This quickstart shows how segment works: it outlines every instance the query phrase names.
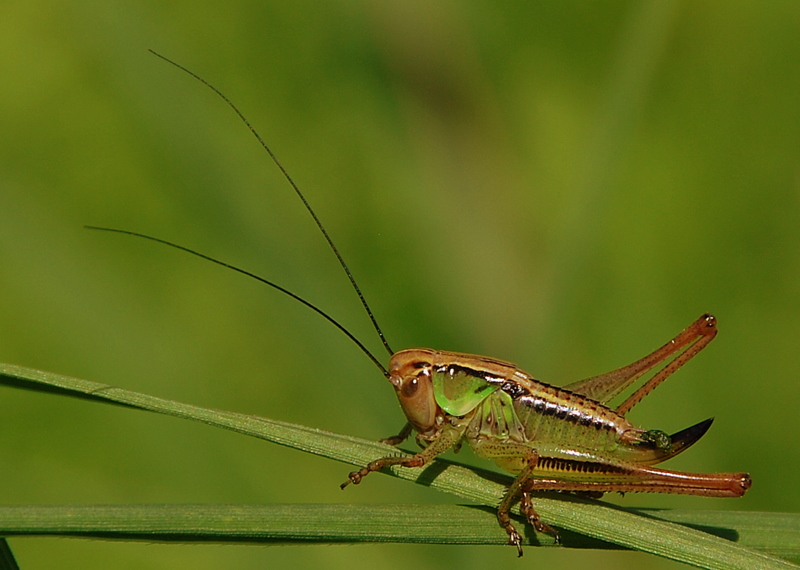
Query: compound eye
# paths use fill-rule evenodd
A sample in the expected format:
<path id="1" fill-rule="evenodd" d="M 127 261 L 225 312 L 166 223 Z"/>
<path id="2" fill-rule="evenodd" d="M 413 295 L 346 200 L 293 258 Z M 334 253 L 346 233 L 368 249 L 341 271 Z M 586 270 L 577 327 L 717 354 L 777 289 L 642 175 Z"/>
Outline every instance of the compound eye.
<path id="1" fill-rule="evenodd" d="M 399 401 L 408 420 L 418 432 L 425 433 L 434 427 L 438 407 L 433 394 L 433 386 L 429 375 L 424 370 L 412 376 L 402 379 L 397 392 Z"/>
<path id="2" fill-rule="evenodd" d="M 418 378 L 414 377 L 404 382 L 400 390 L 401 394 L 404 398 L 409 398 L 415 395 L 419 388 L 419 382 Z"/>

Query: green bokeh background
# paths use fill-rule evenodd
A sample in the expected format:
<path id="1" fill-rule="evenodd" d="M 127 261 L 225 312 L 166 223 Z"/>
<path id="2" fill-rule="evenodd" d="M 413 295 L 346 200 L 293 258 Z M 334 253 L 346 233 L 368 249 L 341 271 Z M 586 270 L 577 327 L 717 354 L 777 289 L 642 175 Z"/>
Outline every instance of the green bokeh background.
<path id="1" fill-rule="evenodd" d="M 675 431 L 713 415 L 717 422 L 700 444 L 668 466 L 699 471 L 750 470 L 755 485 L 740 501 L 647 495 L 608 499 L 622 504 L 680 508 L 798 511 L 800 285 L 800 3 L 715 1 L 502 3 L 482 2 L 29 2 L 6 0 L 0 14 L 0 360 L 84 378 L 206 406 L 256 414 L 369 438 L 389 435 L 404 423 L 391 389 L 371 365 L 341 334 L 300 305 L 231 272 L 140 240 L 85 231 L 83 223 L 131 229 L 179 242 L 276 280 L 320 305 L 380 352 L 357 301 L 322 239 L 288 186 L 233 114 L 206 89 L 145 51 L 154 48 L 197 71 L 229 95 L 258 128 L 305 191 L 344 254 L 395 349 L 418 345 L 485 354 L 513 361 L 542 379 L 561 384 L 623 365 L 657 347 L 706 310 L 718 315 L 721 332 L 712 346 L 631 413 L 642 426 Z M 0 391 L 0 482 L 3 503 L 90 503 L 455 502 L 448 496 L 382 476 L 341 492 L 347 466 L 204 426 L 100 405 L 4 389 Z M 27 538 L 10 541 L 23 568 L 146 568 L 484 568 L 501 560 L 520 567 L 667 568 L 675 565 L 641 554 L 528 550 L 521 563 L 508 548 L 389 545 L 338 547 L 186 546 Z"/>

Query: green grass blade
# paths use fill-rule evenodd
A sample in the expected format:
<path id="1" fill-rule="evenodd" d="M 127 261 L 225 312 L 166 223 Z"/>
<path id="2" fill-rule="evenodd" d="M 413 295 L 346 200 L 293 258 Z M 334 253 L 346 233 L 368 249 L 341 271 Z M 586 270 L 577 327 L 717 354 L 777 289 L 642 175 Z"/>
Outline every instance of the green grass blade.
<path id="1" fill-rule="evenodd" d="M 4 538 L 0 538 L 0 570 L 19 570 L 19 567 L 12 552 L 10 547 Z"/>
<path id="2" fill-rule="evenodd" d="M 649 552 L 704 568 L 789 568 L 795 566 L 785 561 L 751 550 L 733 542 L 691 528 L 645 516 L 603 503 L 570 497 L 537 497 L 536 507 L 544 519 L 560 528 L 625 547 Z M 395 450 L 385 445 L 292 424 L 246 415 L 203 408 L 163 399 L 102 384 L 10 365 L 0 365 L 0 383 L 20 388 L 55 393 L 132 407 L 193 420 L 228 429 L 355 465 L 360 465 Z M 436 461 L 424 469 L 395 468 L 391 471 L 395 476 L 449 492 L 487 506 L 493 506 L 498 503 L 510 478 L 493 472 L 460 466 L 446 461 Z M 533 543 L 544 543 L 550 539 L 527 533 Z M 505 539 L 502 530 L 495 528 L 494 533 Z"/>
<path id="3" fill-rule="evenodd" d="M 66 535 L 110 539 L 132 539 L 195 542 L 226 540 L 277 544 L 314 543 L 391 542 L 442 544 L 482 544 L 505 545 L 507 540 L 497 526 L 493 509 L 487 507 L 447 505 L 397 505 L 295 504 L 263 505 L 185 505 L 40 505 L 0 506 L 0 533 L 7 535 Z M 575 536 L 575 547 L 614 548 L 619 547 Z"/>
<path id="4" fill-rule="evenodd" d="M 493 508 L 479 506 L 447 505 L 345 505 L 339 504 L 197 505 L 181 504 L 177 505 L 38 505 L 0 506 L 0 533 L 7 536 L 24 535 L 48 535 L 111 539 L 138 539 L 152 541 L 204 542 L 235 541 L 273 544 L 381 542 L 506 545 L 506 537 L 498 530 Z M 653 511 L 649 515 L 708 530 L 723 537 L 738 535 L 738 542 L 744 546 L 794 559 L 800 559 L 800 515 L 706 511 Z M 562 538 L 565 546 L 572 548 L 617 549 L 621 546 L 566 532 Z M 552 540 L 542 544 L 552 546 Z"/>
<path id="5" fill-rule="evenodd" d="M 699 529 L 734 529 L 738 536 L 737 543 L 769 553 L 780 558 L 791 560 L 796 563 L 800 561 L 800 513 L 774 513 L 752 512 L 665 510 L 657 511 L 640 511 L 665 520 L 690 526 Z"/>

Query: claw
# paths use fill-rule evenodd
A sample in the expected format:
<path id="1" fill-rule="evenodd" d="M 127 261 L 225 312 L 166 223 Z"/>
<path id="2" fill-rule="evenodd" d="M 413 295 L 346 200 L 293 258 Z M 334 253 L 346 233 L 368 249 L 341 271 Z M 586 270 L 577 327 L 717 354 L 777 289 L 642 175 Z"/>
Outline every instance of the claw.
<path id="1" fill-rule="evenodd" d="M 521 543 L 521 538 L 518 532 L 512 527 L 512 530 L 509 531 L 509 545 L 516 546 L 518 553 L 518 557 L 523 557 L 523 551 Z"/>
<path id="2" fill-rule="evenodd" d="M 340 485 L 341 490 L 345 488 L 350 484 L 359 484 L 365 473 L 362 473 L 363 469 L 360 471 L 351 472 L 348 476 L 348 481 L 347 481 Z"/>

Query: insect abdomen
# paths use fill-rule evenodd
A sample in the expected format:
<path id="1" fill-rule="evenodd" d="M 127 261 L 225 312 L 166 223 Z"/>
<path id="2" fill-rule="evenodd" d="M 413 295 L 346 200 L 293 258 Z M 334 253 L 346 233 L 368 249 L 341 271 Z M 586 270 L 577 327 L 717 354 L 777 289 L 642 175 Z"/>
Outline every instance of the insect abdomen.
<path id="1" fill-rule="evenodd" d="M 514 401 L 514 408 L 525 429 L 528 441 L 540 447 L 547 444 L 592 449 L 596 451 L 613 451 L 618 445 L 621 434 L 627 429 L 632 428 L 627 421 L 608 408 L 594 401 L 574 393 L 537 382 L 536 389 L 527 394 L 518 396 Z"/>

